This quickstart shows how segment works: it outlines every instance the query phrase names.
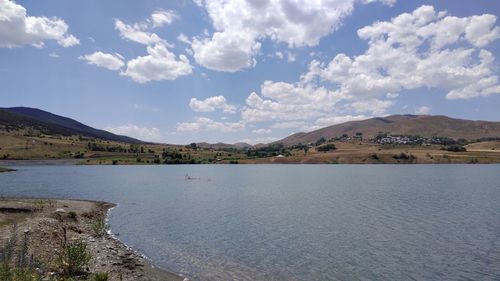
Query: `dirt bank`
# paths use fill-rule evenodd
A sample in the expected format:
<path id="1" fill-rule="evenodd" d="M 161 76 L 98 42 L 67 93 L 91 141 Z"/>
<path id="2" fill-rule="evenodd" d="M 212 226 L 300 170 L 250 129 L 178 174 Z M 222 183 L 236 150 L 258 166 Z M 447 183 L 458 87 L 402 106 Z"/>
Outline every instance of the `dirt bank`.
<path id="1" fill-rule="evenodd" d="M 101 236 L 97 234 L 96 228 L 97 222 L 103 222 L 108 210 L 115 205 L 109 203 L 72 200 L 50 200 L 28 199 L 2 198 L 0 202 L 0 251 L 8 248 L 4 245 L 14 244 L 14 256 L 11 263 L 15 264 L 21 260 L 21 253 L 32 261 L 36 260 L 39 265 L 35 268 L 46 278 L 55 278 L 62 275 L 59 261 L 65 245 L 77 241 L 84 241 L 91 256 L 90 261 L 84 266 L 83 272 L 79 275 L 78 280 L 95 280 L 95 273 L 103 273 L 108 275 L 108 280 L 135 280 L 144 281 L 148 280 L 177 281 L 183 281 L 181 277 L 154 267 L 151 263 L 106 233 Z"/>

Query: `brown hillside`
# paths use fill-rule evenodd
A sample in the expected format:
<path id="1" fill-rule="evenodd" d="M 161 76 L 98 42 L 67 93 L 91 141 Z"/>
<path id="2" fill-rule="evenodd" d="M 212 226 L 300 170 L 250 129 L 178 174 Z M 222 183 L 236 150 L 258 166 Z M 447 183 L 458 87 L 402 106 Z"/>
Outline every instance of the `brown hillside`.
<path id="1" fill-rule="evenodd" d="M 300 143 L 304 144 L 316 141 L 322 137 L 329 139 L 335 137 L 339 137 L 345 134 L 353 136 L 358 132 L 363 133 L 363 138 L 372 138 L 380 132 L 389 133 L 395 135 L 399 134 L 406 135 L 418 135 L 424 137 L 430 137 L 435 136 L 448 137 L 456 139 L 460 138 L 464 138 L 468 140 L 475 140 L 484 137 L 500 137 L 500 122 L 478 121 L 456 119 L 445 116 L 415 115 L 393 115 L 386 117 L 380 117 L 359 121 L 352 121 L 327 127 L 306 133 L 297 133 L 276 142 L 286 145 L 292 145 Z"/>

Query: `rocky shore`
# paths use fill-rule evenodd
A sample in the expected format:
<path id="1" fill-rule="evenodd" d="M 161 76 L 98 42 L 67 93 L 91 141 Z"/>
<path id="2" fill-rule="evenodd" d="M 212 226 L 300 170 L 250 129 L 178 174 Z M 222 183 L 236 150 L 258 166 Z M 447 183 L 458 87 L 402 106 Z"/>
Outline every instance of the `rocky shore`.
<path id="1" fill-rule="evenodd" d="M 76 280 L 94 280 L 153 281 L 157 280 L 168 281 L 181 281 L 185 279 L 172 273 L 159 269 L 106 232 L 105 219 L 108 211 L 114 204 L 99 202 L 72 200 L 53 200 L 2 198 L 0 202 L 0 259 L 0 263 L 14 267 L 21 261 L 26 260 L 20 266 L 29 266 L 36 263 L 33 267 L 33 274 L 38 274 L 45 280 L 58 280 L 68 274 L 62 267 L 67 266 L 67 262 L 61 262 L 61 257 L 65 252 L 65 245 L 71 245 L 75 241 L 80 241 L 85 245 L 90 257 L 88 262 L 82 268 L 82 272 L 70 277 Z M 5 258 L 10 248 L 10 252 L 13 256 L 9 261 Z M 99 275 L 103 279 L 98 279 Z"/>

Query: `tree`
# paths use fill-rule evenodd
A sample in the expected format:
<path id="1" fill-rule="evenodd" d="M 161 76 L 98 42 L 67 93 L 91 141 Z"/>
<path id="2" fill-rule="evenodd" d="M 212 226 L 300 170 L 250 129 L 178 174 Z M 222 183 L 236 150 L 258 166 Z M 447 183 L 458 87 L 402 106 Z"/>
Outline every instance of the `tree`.
<path id="1" fill-rule="evenodd" d="M 322 137 L 316 141 L 315 146 L 318 146 L 326 142 L 326 139 L 323 137 Z"/>

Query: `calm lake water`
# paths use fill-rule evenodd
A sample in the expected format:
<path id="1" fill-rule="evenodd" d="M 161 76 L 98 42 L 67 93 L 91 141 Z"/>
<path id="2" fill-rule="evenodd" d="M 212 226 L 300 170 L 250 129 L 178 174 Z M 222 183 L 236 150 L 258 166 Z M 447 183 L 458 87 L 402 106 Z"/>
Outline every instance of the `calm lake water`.
<path id="1" fill-rule="evenodd" d="M 500 280 L 500 165 L 224 165 L 192 165 L 188 166 L 54 166 L 20 167 L 18 172 L 0 174 L 0 195 L 13 196 L 76 198 L 111 201 L 119 204 L 111 213 L 110 221 L 113 233 L 118 233 L 121 240 L 147 256 L 160 266 L 198 280 Z M 198 179 L 185 180 L 185 173 Z"/>

